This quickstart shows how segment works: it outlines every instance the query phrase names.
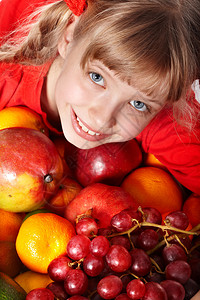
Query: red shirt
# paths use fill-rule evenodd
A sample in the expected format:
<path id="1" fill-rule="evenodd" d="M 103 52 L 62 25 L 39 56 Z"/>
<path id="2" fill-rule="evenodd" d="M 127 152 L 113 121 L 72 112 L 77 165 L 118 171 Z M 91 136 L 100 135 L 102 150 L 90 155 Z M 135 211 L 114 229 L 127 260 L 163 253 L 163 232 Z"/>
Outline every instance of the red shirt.
<path id="1" fill-rule="evenodd" d="M 200 194 L 200 124 L 197 124 L 193 131 L 191 132 L 177 124 L 173 119 L 171 110 L 163 110 L 141 133 L 137 138 L 137 139 L 145 153 L 153 153 L 157 159 L 167 167 L 171 174 L 184 186 L 193 192 Z M 197 103 L 197 105 L 200 110 L 200 107 Z"/>
<path id="2" fill-rule="evenodd" d="M 144 151 L 154 154 L 168 169 L 181 184 L 193 192 L 200 194 L 200 124 L 197 125 L 192 133 L 188 132 L 180 126 L 176 124 L 172 117 L 172 111 L 168 110 L 163 110 L 143 131 L 137 138 L 138 141 Z M 42 111 L 40 103 L 40 97 L 45 77 L 49 68 L 49 64 L 36 67 L 0 63 L 0 110 L 5 107 L 21 105 L 26 106 L 42 115 L 45 122 L 52 131 L 52 127 L 46 122 L 46 114 Z M 41 2 L 38 0 L 31 0 L 31 5 L 29 0 L 3 0 L 0 3 L 0 32 L 5 32 L 13 29 L 13 21 L 18 20 L 23 14 L 23 16 Z M 48 1 L 43 0 L 43 4 Z M 200 109 L 197 103 L 197 109 Z"/>

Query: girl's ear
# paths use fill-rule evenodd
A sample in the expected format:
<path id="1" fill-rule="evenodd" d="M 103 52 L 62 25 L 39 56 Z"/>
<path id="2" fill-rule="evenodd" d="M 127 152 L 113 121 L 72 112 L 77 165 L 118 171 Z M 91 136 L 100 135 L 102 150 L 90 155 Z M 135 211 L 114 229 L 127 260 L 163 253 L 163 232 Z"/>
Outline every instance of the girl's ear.
<path id="1" fill-rule="evenodd" d="M 73 40 L 73 36 L 75 27 L 79 20 L 79 17 L 72 15 L 72 16 L 69 21 L 66 28 L 64 33 L 60 40 L 59 39 L 58 46 L 58 51 L 60 55 L 63 59 L 65 59 L 67 51 L 67 47 Z"/>

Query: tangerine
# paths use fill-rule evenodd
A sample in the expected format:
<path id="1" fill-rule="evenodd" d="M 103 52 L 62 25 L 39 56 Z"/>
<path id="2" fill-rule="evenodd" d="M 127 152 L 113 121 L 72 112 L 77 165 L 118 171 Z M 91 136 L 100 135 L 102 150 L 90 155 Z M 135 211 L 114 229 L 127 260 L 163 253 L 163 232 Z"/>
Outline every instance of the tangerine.
<path id="1" fill-rule="evenodd" d="M 193 227 L 198 226 L 196 225 L 200 224 L 200 195 L 198 195 L 194 193 L 192 193 L 186 200 L 183 205 L 183 210 L 188 217 L 190 222 Z"/>
<path id="2" fill-rule="evenodd" d="M 15 106 L 17 107 L 7 107 L 0 111 L 0 130 L 7 128 L 14 127 L 23 127 L 38 130 L 47 135 L 49 134 L 48 129 L 44 123 L 40 115 L 35 112 L 27 107 L 19 106 Z"/>
<path id="3" fill-rule="evenodd" d="M 46 288 L 47 285 L 52 282 L 52 281 L 48 274 L 43 274 L 35 272 L 29 270 L 16 276 L 14 279 L 28 294 L 31 290 L 38 288 Z"/>
<path id="4" fill-rule="evenodd" d="M 65 255 L 68 242 L 75 234 L 75 230 L 72 224 L 66 219 L 62 217 L 52 213 L 39 213 L 31 216 L 24 221 L 21 226 L 16 240 L 16 249 L 19 256 L 24 265 L 29 269 L 33 271 L 43 273 L 47 273 L 47 269 L 50 262 L 55 258 L 61 255 Z"/>
<path id="5" fill-rule="evenodd" d="M 167 169 L 155 156 L 151 153 L 144 153 L 143 156 L 143 165 L 146 166 L 156 167 L 161 168 L 165 170 L 167 170 Z"/>
<path id="6" fill-rule="evenodd" d="M 181 210 L 183 201 L 183 194 L 182 190 L 179 185 L 171 175 L 163 169 L 154 167 L 142 167 L 135 170 L 126 177 L 122 183 L 122 188 L 130 194 L 138 204 L 142 207 L 153 207 L 159 210 L 161 214 L 167 212 L 171 212 L 177 210 Z"/>

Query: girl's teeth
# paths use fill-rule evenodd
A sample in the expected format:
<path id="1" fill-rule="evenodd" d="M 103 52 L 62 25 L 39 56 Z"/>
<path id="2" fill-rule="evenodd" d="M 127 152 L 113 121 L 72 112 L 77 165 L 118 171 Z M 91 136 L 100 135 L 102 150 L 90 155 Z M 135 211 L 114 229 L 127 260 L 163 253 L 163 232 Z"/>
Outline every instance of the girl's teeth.
<path id="1" fill-rule="evenodd" d="M 85 126 L 83 124 L 77 116 L 77 120 L 79 124 L 82 129 L 82 130 L 91 135 L 100 135 L 100 133 L 95 132 L 91 130 L 90 130 Z"/>
<path id="2" fill-rule="evenodd" d="M 95 135 L 96 134 L 92 131 L 90 130 L 87 132 L 91 135 Z"/>

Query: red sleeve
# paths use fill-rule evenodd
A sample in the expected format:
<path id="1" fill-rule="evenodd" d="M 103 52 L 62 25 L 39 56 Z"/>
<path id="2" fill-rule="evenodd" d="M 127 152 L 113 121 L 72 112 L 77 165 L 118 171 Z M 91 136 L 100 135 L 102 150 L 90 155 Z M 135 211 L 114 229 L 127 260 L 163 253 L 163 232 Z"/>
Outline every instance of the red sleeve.
<path id="1" fill-rule="evenodd" d="M 172 115 L 172 111 L 163 110 L 143 131 L 137 138 L 143 149 L 147 153 L 152 153 L 159 161 L 165 165 L 168 169 L 181 184 L 193 192 L 200 194 L 200 126 L 199 122 L 191 132 L 178 125 L 173 119 Z M 197 109 L 200 109 L 199 104 Z"/>
<path id="2" fill-rule="evenodd" d="M 51 1 L 45 0 L 1 0 L 0 3 L 0 38 L 1 38 L 18 27 L 30 14 L 34 12 L 35 9 L 50 2 Z"/>

